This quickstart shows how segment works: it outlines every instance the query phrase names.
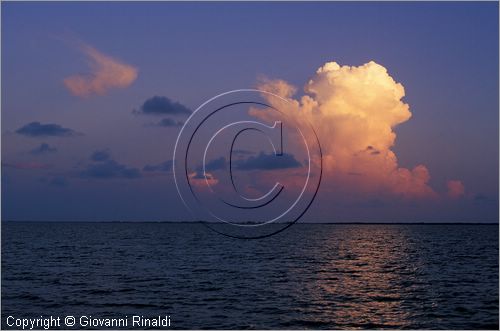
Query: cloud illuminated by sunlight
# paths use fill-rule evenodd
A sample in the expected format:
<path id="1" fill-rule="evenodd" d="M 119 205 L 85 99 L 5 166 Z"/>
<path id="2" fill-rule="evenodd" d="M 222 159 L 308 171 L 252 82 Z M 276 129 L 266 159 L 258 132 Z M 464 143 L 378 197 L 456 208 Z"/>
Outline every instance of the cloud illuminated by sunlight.
<path id="1" fill-rule="evenodd" d="M 93 94 L 104 95 L 109 89 L 118 88 L 125 88 L 129 86 L 134 82 L 138 75 L 138 69 L 130 65 L 121 62 L 111 57 L 100 52 L 92 46 L 80 43 L 79 49 L 87 56 L 91 72 L 86 74 L 78 74 L 70 76 L 64 79 L 64 83 L 67 88 L 73 95 L 81 97 L 86 97 Z"/>
<path id="2" fill-rule="evenodd" d="M 190 184 L 202 189 L 208 189 L 208 185 L 213 186 L 218 184 L 219 180 L 212 174 L 207 172 L 205 175 L 203 173 L 199 172 L 194 172 L 189 174 L 189 180 Z"/>
<path id="3" fill-rule="evenodd" d="M 394 127 L 411 119 L 410 106 L 401 100 L 405 95 L 404 87 L 390 76 L 386 68 L 372 61 L 360 66 L 341 66 L 335 62 L 329 62 L 320 67 L 304 88 L 306 94 L 299 99 L 293 97 L 297 89 L 283 80 L 264 80 L 258 85 L 259 89 L 275 93 L 290 101 L 291 105 L 272 105 L 298 120 L 307 119 L 316 130 L 322 146 L 325 179 L 334 182 L 329 186 L 358 192 L 373 193 L 381 192 L 406 198 L 434 198 L 438 195 L 429 185 L 430 173 L 425 165 L 416 165 L 412 170 L 398 166 L 397 157 L 392 149 L 396 138 Z M 459 193 L 459 185 L 452 183 L 454 195 Z M 267 98 L 270 103 L 276 102 L 276 98 Z M 257 112 L 253 114 L 259 116 Z"/>
<path id="4" fill-rule="evenodd" d="M 449 180 L 447 183 L 448 192 L 448 196 L 453 199 L 456 199 L 461 197 L 465 195 L 465 188 L 462 182 L 458 180 Z"/>

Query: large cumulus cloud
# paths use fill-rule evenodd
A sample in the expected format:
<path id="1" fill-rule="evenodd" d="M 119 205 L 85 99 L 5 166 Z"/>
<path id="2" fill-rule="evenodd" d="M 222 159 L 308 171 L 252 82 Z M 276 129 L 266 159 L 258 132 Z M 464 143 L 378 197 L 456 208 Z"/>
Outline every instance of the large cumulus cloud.
<path id="1" fill-rule="evenodd" d="M 402 100 L 405 95 L 404 87 L 390 76 L 386 68 L 372 61 L 360 66 L 342 66 L 335 62 L 329 62 L 320 67 L 305 86 L 305 95 L 299 98 L 294 98 L 297 88 L 282 80 L 263 80 L 257 88 L 277 94 L 291 102 L 291 106 L 284 103 L 273 105 L 299 121 L 307 120 L 313 124 L 322 145 L 325 180 L 334 182 L 332 187 L 359 192 L 384 193 L 409 198 L 434 198 L 438 195 L 429 185 L 430 174 L 426 166 L 421 164 L 409 169 L 399 166 L 397 157 L 392 149 L 396 138 L 395 127 L 411 118 L 410 106 Z M 276 98 L 268 98 L 270 103 L 277 103 Z M 253 113 L 257 116 L 262 116 L 257 111 Z"/>

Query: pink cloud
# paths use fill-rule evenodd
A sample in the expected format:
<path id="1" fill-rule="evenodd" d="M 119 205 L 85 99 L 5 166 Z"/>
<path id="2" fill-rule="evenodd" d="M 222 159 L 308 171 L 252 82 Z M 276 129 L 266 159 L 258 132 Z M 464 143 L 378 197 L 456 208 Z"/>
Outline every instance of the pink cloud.
<path id="1" fill-rule="evenodd" d="M 465 195 L 465 188 L 463 184 L 460 180 L 449 180 L 447 183 L 448 192 L 447 193 L 449 197 L 453 199 L 457 199 Z"/>
<path id="2" fill-rule="evenodd" d="M 405 95 L 404 86 L 392 78 L 384 66 L 371 61 L 360 66 L 342 66 L 334 62 L 329 62 L 320 67 L 304 87 L 305 95 L 299 98 L 293 98 L 296 88 L 282 80 L 264 80 L 257 88 L 279 95 L 290 103 L 272 104 L 299 122 L 305 119 L 313 125 L 321 142 L 323 153 L 324 179 L 332 184 L 328 187 L 347 191 L 376 194 L 382 193 L 412 199 L 436 199 L 438 195 L 429 184 L 430 174 L 425 165 L 418 165 L 411 169 L 400 167 L 395 153 L 392 149 L 397 136 L 394 128 L 410 119 L 412 115 L 408 104 L 402 100 Z M 455 194 L 460 193 L 459 184 L 453 184 Z M 274 98 L 267 97 L 270 103 L 281 102 Z M 250 112 L 256 116 L 262 116 L 255 112 Z"/>
<path id="3" fill-rule="evenodd" d="M 207 172 L 206 177 L 198 172 L 194 172 L 189 174 L 189 180 L 190 184 L 200 188 L 203 189 L 209 189 L 209 186 L 214 186 L 218 184 L 219 180 L 212 174 Z"/>
<path id="4" fill-rule="evenodd" d="M 136 79 L 138 75 L 138 69 L 130 65 L 121 62 L 111 57 L 100 52 L 91 46 L 82 43 L 79 48 L 87 56 L 89 63 L 90 73 L 84 74 L 78 74 L 70 76 L 64 79 L 64 83 L 66 87 L 73 95 L 81 97 L 86 97 L 93 94 L 104 95 L 109 89 L 125 88 L 131 85 Z"/>

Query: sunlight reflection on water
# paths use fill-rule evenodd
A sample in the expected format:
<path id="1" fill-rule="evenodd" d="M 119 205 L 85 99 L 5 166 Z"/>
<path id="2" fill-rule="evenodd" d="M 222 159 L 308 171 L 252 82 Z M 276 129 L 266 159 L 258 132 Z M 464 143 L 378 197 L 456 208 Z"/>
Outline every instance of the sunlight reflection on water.
<path id="1" fill-rule="evenodd" d="M 498 225 L 335 225 L 297 224 L 284 233 L 264 240 L 246 241 L 222 237 L 197 224 L 137 223 L 2 223 L 2 324 L 8 315 L 31 317 L 42 314 L 65 315 L 90 314 L 101 317 L 118 317 L 122 315 L 141 314 L 145 316 L 170 314 L 173 328 L 422 328 L 479 329 L 498 328 Z"/>

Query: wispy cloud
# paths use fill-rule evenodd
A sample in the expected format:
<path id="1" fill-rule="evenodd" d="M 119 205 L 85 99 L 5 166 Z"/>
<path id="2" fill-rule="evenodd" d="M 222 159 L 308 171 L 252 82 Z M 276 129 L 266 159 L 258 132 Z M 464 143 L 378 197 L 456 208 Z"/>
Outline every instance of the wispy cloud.
<path id="1" fill-rule="evenodd" d="M 149 164 L 145 166 L 144 165 L 143 171 L 148 172 L 168 172 L 172 171 L 172 166 L 173 162 L 172 160 L 168 160 L 164 162 L 159 164 Z"/>
<path id="2" fill-rule="evenodd" d="M 121 62 L 113 57 L 103 54 L 93 47 L 89 45 L 80 42 L 78 47 L 88 58 L 90 73 L 72 75 L 64 79 L 64 83 L 66 87 L 74 96 L 85 97 L 95 94 L 102 95 L 106 94 L 109 89 L 125 88 L 131 85 L 136 79 L 138 75 L 138 69 L 130 65 Z"/>
<path id="3" fill-rule="evenodd" d="M 129 167 L 125 165 L 119 163 L 112 159 L 105 161 L 91 164 L 86 167 L 87 168 L 80 173 L 80 177 L 83 178 L 105 179 L 116 178 L 125 178 L 130 179 L 142 177 L 140 171 L 136 168 Z"/>

